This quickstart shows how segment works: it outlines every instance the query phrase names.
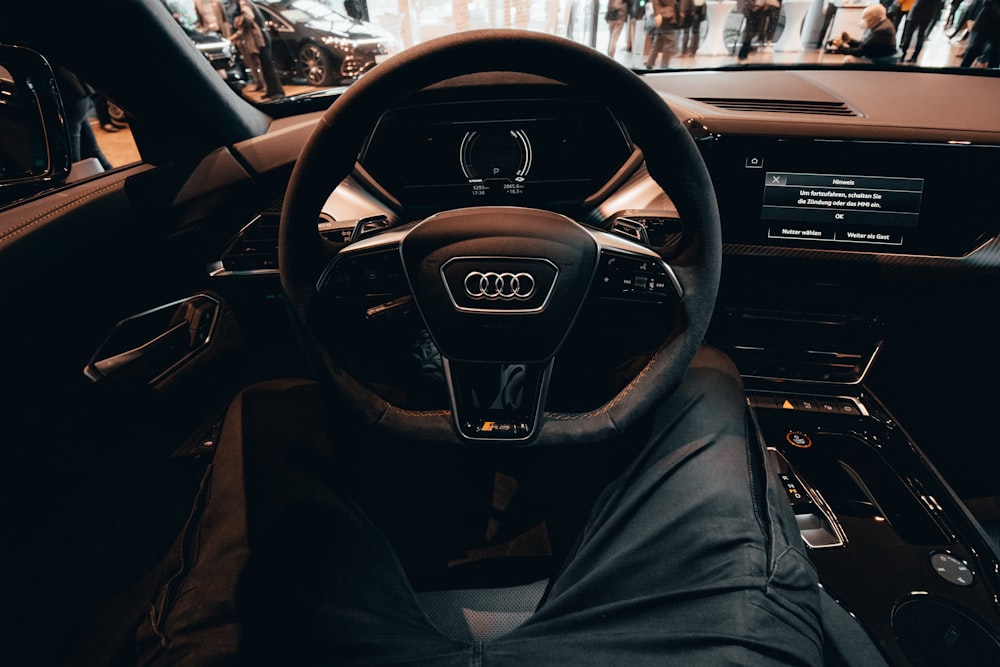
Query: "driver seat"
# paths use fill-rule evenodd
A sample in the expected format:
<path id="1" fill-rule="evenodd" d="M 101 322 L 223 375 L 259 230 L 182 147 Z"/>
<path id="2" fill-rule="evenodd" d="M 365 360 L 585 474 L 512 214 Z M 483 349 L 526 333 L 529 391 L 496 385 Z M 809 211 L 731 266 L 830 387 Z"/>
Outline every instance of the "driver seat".
<path id="1" fill-rule="evenodd" d="M 430 621 L 441 634 L 451 639 L 462 641 L 483 641 L 495 639 L 512 631 L 524 623 L 539 606 L 549 585 L 549 579 L 540 579 L 527 584 L 496 588 L 475 588 L 420 592 L 416 594 L 418 602 Z"/>

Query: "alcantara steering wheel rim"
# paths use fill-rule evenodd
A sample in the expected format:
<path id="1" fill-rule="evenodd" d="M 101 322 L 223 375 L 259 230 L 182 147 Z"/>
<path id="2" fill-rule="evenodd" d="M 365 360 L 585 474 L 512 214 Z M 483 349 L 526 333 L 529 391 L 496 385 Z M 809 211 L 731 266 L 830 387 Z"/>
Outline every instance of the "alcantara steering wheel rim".
<path id="1" fill-rule="evenodd" d="M 343 245 L 324 240 L 315 224 L 331 190 L 352 172 L 364 141 L 383 112 L 401 98 L 440 81 L 481 72 L 516 72 L 544 77 L 587 91 L 590 97 L 605 104 L 625 124 L 635 145 L 644 153 L 646 171 L 671 199 L 684 223 L 686 237 L 682 254 L 670 258 L 670 266 L 683 290 L 678 308 L 682 331 L 667 338 L 636 377 L 614 397 L 592 412 L 569 414 L 547 413 L 529 442 L 546 445 L 591 442 L 616 436 L 646 413 L 678 385 L 702 342 L 712 314 L 719 285 L 722 249 L 719 215 L 712 182 L 696 144 L 663 99 L 635 73 L 592 49 L 560 37 L 519 30 L 485 30 L 460 33 L 429 41 L 400 53 L 380 65 L 348 89 L 323 115 L 301 152 L 292 173 L 282 209 L 279 233 L 279 262 L 283 291 L 306 339 L 327 368 L 335 390 L 363 421 L 398 437 L 444 442 L 463 441 L 448 410 L 413 411 L 391 404 L 346 370 L 310 327 L 311 311 L 316 302 L 317 279 Z"/>

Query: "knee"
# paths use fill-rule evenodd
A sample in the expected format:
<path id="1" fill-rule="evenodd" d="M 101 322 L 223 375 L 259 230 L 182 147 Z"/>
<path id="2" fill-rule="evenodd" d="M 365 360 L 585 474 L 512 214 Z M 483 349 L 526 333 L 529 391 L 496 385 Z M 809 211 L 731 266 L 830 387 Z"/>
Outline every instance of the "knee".
<path id="1" fill-rule="evenodd" d="M 732 405 L 733 401 L 739 405 L 741 414 L 745 403 L 745 393 L 741 376 L 735 364 L 730 357 L 720 350 L 709 346 L 702 346 L 692 361 L 681 387 L 692 394 L 701 397 L 715 397 Z"/>
<path id="2" fill-rule="evenodd" d="M 679 386 L 656 411 L 654 432 L 683 434 L 686 438 L 695 440 L 705 438 L 712 440 L 725 434 L 738 436 L 740 440 L 745 439 L 747 402 L 742 380 L 735 365 L 727 355 L 717 349 L 705 346 L 698 352 Z"/>

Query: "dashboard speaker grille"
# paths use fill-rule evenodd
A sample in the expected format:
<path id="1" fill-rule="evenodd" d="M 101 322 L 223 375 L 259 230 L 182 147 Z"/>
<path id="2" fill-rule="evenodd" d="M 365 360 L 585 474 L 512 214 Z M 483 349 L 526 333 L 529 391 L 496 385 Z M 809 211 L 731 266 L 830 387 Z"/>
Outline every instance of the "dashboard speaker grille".
<path id="1" fill-rule="evenodd" d="M 816 101 L 728 98 L 693 98 L 697 101 L 727 110 L 776 113 L 812 114 L 842 116 L 856 116 L 861 115 L 840 101 Z"/>

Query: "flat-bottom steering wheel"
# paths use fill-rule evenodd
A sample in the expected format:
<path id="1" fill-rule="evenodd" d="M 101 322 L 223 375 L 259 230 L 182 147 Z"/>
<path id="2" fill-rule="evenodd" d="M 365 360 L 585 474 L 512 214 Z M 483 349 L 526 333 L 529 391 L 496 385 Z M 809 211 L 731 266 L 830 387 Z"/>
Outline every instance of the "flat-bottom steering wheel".
<path id="1" fill-rule="evenodd" d="M 291 176 L 280 218 L 279 257 L 282 285 L 292 309 L 330 373 L 335 389 L 364 421 L 394 435 L 427 440 L 548 445 L 598 441 L 621 433 L 677 386 L 701 344 L 715 305 L 721 266 L 721 230 L 713 186 L 697 145 L 662 98 L 641 77 L 595 50 L 556 36 L 517 30 L 486 30 L 458 33 L 405 50 L 378 66 L 340 96 L 323 115 L 299 156 Z M 685 226 L 681 253 L 667 257 L 652 250 L 626 247 L 619 238 L 544 209 L 516 207 L 465 207 L 442 212 L 367 242 L 365 253 L 383 253 L 401 266 L 415 306 L 443 359 L 452 409 L 421 411 L 395 406 L 346 369 L 327 331 L 320 335 L 313 323 L 325 295 L 356 247 L 323 239 L 315 223 L 332 189 L 353 172 L 364 141 L 382 114 L 397 100 L 442 80 L 483 72 L 514 72 L 544 77 L 577 88 L 605 105 L 619 118 L 643 156 L 648 174 L 672 200 Z M 676 293 L 676 324 L 636 377 L 600 408 L 581 413 L 546 412 L 545 401 L 554 359 L 575 323 L 585 297 L 608 279 L 607 256 L 643 257 L 661 288 Z M 501 370 L 511 396 L 488 406 L 475 399 L 471 387 L 484 366 Z"/>

